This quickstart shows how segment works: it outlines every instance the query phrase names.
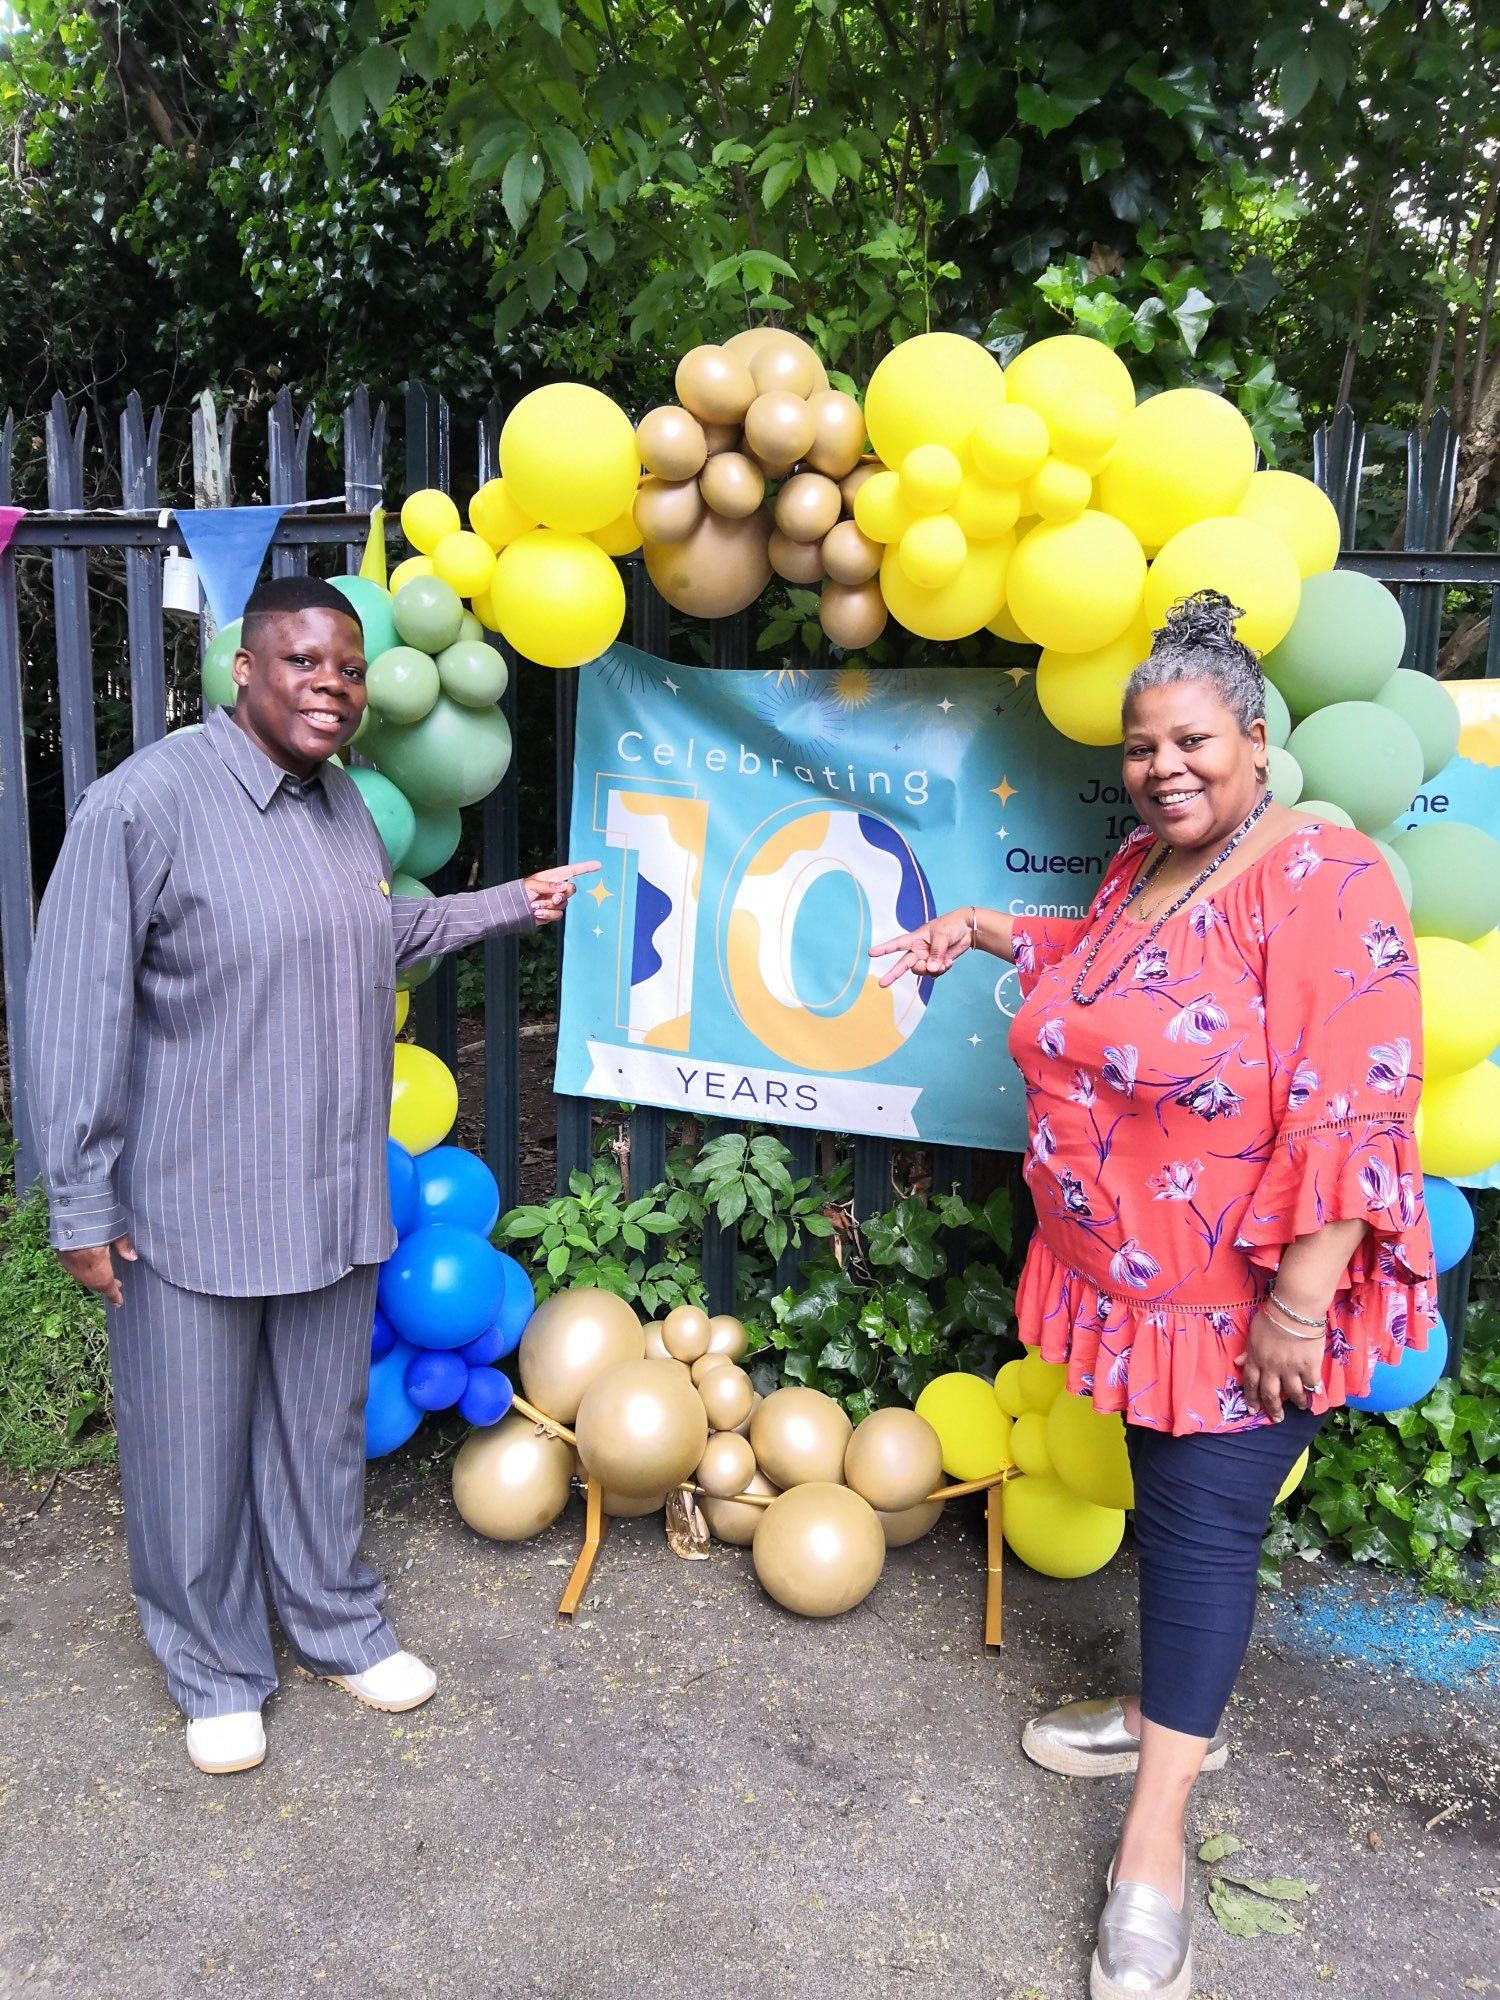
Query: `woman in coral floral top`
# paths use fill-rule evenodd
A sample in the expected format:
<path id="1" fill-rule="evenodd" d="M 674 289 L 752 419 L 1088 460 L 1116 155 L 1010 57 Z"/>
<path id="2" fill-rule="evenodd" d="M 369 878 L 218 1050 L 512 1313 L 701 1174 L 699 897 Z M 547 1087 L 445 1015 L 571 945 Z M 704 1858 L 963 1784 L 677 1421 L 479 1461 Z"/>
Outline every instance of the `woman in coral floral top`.
<path id="1" fill-rule="evenodd" d="M 1425 1342 L 1434 1317 L 1431 1251 L 1412 1127 L 1421 1078 L 1419 992 L 1408 916 L 1377 848 L 1361 834 L 1275 804 L 1267 790 L 1263 681 L 1255 657 L 1234 637 L 1234 606 L 1208 592 L 1177 606 L 1126 690 L 1124 778 L 1142 825 L 1122 844 L 1086 916 L 1072 923 L 961 909 L 880 948 L 901 953 L 894 969 L 937 975 L 974 947 L 1014 960 L 1023 992 L 1010 1043 L 1026 1084 L 1030 1138 L 1025 1170 L 1038 1218 L 1017 1295 L 1021 1338 L 1067 1369 L 1068 1389 L 1125 1418 L 1134 1476 L 1142 1619 L 1142 1694 L 1070 1705 L 1028 1725 L 1023 1745 L 1034 1760 L 1070 1774 L 1139 1769 L 1094 1960 L 1094 1994 L 1186 1994 L 1192 1975 L 1183 1845 L 1185 1800 L 1200 1767 L 1225 1761 L 1219 1722 L 1250 1637 L 1259 1549 L 1277 1489 L 1327 1411 L 1368 1388 L 1373 1367 Z"/>

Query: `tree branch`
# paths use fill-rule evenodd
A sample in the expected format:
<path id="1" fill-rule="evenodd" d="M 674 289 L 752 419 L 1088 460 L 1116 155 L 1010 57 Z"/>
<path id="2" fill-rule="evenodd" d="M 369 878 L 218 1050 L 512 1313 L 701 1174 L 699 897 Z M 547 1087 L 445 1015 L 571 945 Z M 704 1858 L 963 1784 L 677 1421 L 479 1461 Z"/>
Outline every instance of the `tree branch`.
<path id="1" fill-rule="evenodd" d="M 85 10 L 98 31 L 110 68 L 114 71 L 124 102 L 137 104 L 161 144 L 174 150 L 188 142 L 190 136 L 184 126 L 174 117 L 159 94 L 151 67 L 139 42 L 121 24 L 117 7 L 112 11 L 103 0 L 84 0 Z"/>

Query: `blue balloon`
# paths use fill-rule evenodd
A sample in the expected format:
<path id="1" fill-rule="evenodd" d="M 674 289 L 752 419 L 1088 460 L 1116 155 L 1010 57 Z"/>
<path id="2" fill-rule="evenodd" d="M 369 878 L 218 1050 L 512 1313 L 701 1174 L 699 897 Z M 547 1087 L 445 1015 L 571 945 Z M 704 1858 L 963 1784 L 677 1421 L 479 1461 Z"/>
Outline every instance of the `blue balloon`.
<path id="1" fill-rule="evenodd" d="M 372 1366 L 365 1410 L 366 1457 L 374 1459 L 387 1454 L 406 1442 L 420 1425 L 423 1413 L 408 1397 L 404 1384 L 405 1369 L 414 1352 L 410 1345 L 398 1339 L 388 1354 Z"/>
<path id="2" fill-rule="evenodd" d="M 509 1378 L 496 1368 L 482 1366 L 469 1369 L 466 1388 L 458 1404 L 459 1414 L 472 1425 L 483 1427 L 496 1423 L 507 1413 L 513 1400 L 514 1390 Z"/>
<path id="3" fill-rule="evenodd" d="M 1425 1195 L 1433 1243 L 1436 1270 L 1441 1274 L 1458 1265 L 1468 1253 L 1473 1243 L 1475 1228 L 1474 1212 L 1461 1189 L 1446 1179 L 1426 1178 Z"/>
<path id="4" fill-rule="evenodd" d="M 535 1310 L 535 1292 L 533 1283 L 524 1267 L 514 1258 L 503 1252 L 499 1253 L 504 1270 L 504 1297 L 495 1322 L 504 1339 L 497 1358 L 503 1358 L 514 1352 L 519 1345 L 524 1330 Z"/>
<path id="5" fill-rule="evenodd" d="M 415 1352 L 407 1366 L 404 1379 L 406 1392 L 411 1401 L 424 1411 L 434 1411 L 451 1407 L 462 1395 L 469 1377 L 469 1367 L 455 1352 L 423 1349 Z"/>
<path id="6" fill-rule="evenodd" d="M 495 1325 L 457 1351 L 465 1363 L 472 1367 L 483 1367 L 494 1363 L 506 1353 L 505 1336 L 501 1327 Z"/>
<path id="7" fill-rule="evenodd" d="M 1407 1349 L 1397 1363 L 1378 1363 L 1373 1372 L 1369 1391 L 1363 1396 L 1348 1397 L 1348 1407 L 1366 1412 L 1387 1413 L 1421 1402 L 1435 1387 L 1446 1365 L 1449 1343 L 1446 1327 L 1440 1317 L 1429 1331 L 1427 1348 L 1423 1352 Z"/>
<path id="8" fill-rule="evenodd" d="M 397 1335 L 386 1318 L 377 1308 L 374 1313 L 371 1334 L 371 1360 L 372 1364 L 381 1360 L 390 1352 L 397 1339 Z"/>
<path id="9" fill-rule="evenodd" d="M 496 1322 L 507 1285 L 502 1256 L 481 1236 L 445 1224 L 418 1227 L 403 1239 L 379 1272 L 378 1291 L 379 1306 L 403 1338 L 420 1347 L 453 1350 L 467 1344 Z"/>
<path id="10" fill-rule="evenodd" d="M 422 1225 L 442 1223 L 487 1237 L 498 1219 L 500 1204 L 499 1190 L 494 1175 L 483 1161 L 461 1147 L 446 1145 L 431 1149 L 415 1162 L 419 1193 L 420 1221 Z"/>
<path id="11" fill-rule="evenodd" d="M 413 1156 L 392 1139 L 387 1139 L 388 1179 L 392 1222 L 398 1237 L 403 1237 L 418 1226 L 420 1202 L 417 1169 Z"/>

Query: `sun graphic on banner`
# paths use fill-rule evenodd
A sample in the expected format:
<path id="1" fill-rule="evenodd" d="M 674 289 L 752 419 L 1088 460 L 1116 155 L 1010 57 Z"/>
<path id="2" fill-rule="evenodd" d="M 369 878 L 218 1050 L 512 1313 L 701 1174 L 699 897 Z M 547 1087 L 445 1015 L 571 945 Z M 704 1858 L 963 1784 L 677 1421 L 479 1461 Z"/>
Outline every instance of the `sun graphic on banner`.
<path id="1" fill-rule="evenodd" d="M 845 720 L 825 684 L 811 683 L 805 686 L 779 684 L 762 690 L 755 704 L 759 715 L 777 737 L 783 750 L 792 757 L 824 756 L 844 731 Z"/>
<path id="2" fill-rule="evenodd" d="M 764 670 L 764 677 L 773 680 L 777 690 L 786 684 L 796 687 L 807 680 L 809 669 L 797 666 L 790 666 L 781 668 Z"/>
<path id="3" fill-rule="evenodd" d="M 832 682 L 833 698 L 841 709 L 852 711 L 862 708 L 875 698 L 875 685 L 873 677 L 867 669 L 860 667 L 845 667 L 835 672 Z"/>

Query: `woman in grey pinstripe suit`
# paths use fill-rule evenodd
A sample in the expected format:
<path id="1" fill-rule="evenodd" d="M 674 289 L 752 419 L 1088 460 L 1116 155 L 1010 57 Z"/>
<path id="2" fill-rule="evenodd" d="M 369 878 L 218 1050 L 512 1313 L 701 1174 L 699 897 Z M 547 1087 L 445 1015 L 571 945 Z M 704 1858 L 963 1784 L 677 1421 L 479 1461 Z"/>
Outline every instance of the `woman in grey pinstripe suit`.
<path id="1" fill-rule="evenodd" d="M 384 1165 L 397 968 L 482 938 L 556 921 L 590 863 L 554 869 L 474 894 L 419 900 L 391 896 L 386 855 L 356 786 L 329 758 L 352 739 L 365 709 L 363 635 L 348 600 L 317 579 L 290 577 L 260 586 L 245 610 L 237 706 L 133 756 L 82 796 L 42 902 L 28 993 L 32 1096 L 56 1252 L 75 1278 L 106 1300 L 132 1585 L 144 1633 L 188 1722 L 188 1755 L 205 1772 L 249 1769 L 265 1756 L 260 1707 L 276 1686 L 263 1569 L 284 1631 L 301 1662 L 380 1710 L 410 1709 L 431 1697 L 436 1675 L 400 1646 L 382 1611 L 383 1586 L 359 1557 L 364 1478 L 363 1413 L 376 1269 L 394 1246 Z"/>

